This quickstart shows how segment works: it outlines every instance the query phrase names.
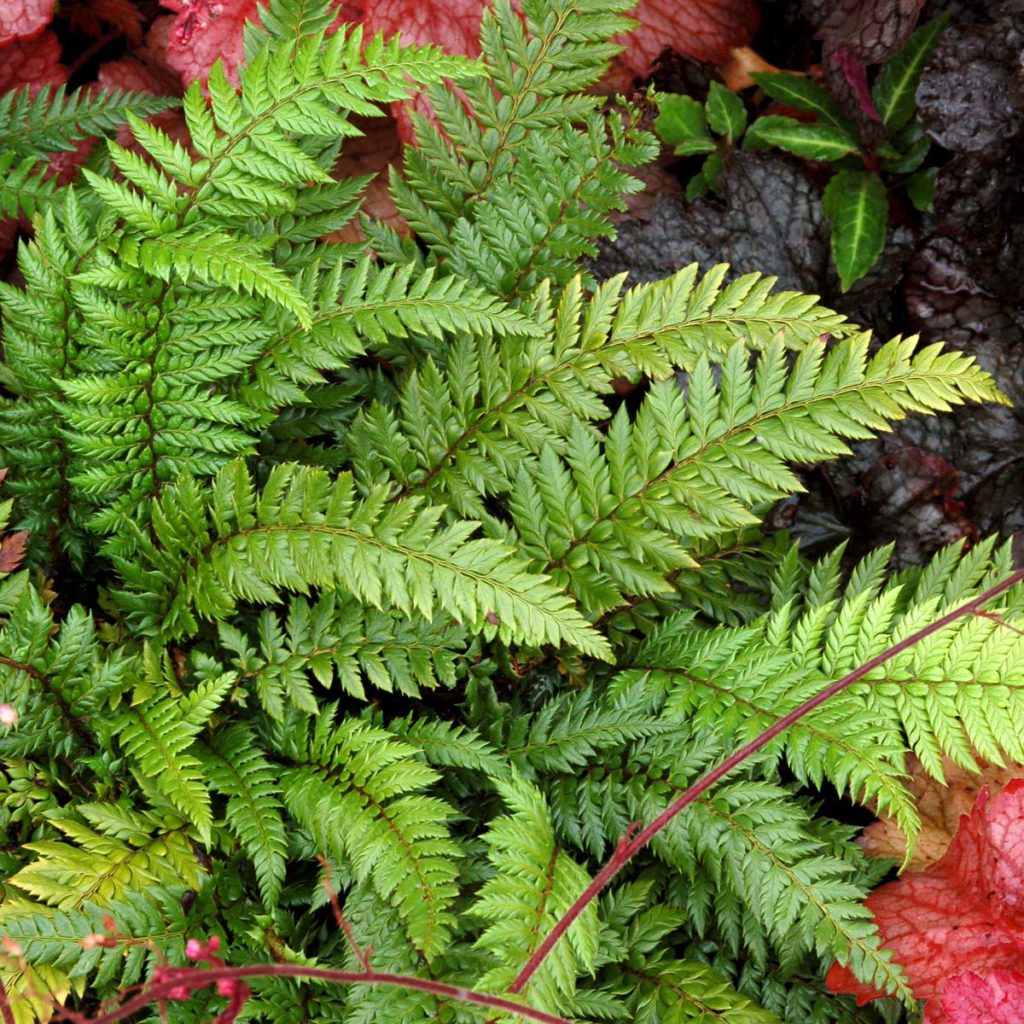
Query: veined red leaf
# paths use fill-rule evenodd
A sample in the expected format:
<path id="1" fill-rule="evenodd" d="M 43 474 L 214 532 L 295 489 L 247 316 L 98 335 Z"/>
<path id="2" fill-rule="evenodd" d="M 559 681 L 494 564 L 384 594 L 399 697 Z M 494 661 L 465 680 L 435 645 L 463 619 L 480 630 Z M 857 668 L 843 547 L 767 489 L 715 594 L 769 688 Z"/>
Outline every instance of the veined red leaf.
<path id="1" fill-rule="evenodd" d="M 894 960 L 903 966 L 915 995 L 928 1001 L 926 1020 L 931 1024 L 964 1024 L 966 1017 L 950 1017 L 944 1007 L 946 986 L 952 979 L 969 971 L 984 979 L 998 972 L 1019 971 L 1024 957 L 1024 779 L 1014 779 L 994 798 L 985 790 L 979 796 L 970 814 L 962 816 L 959 829 L 944 857 L 922 872 L 908 872 L 904 876 L 873 891 L 867 901 L 885 945 L 893 950 Z M 829 972 L 827 982 L 833 992 L 854 994 L 861 1004 L 884 995 L 881 991 L 859 982 L 848 968 L 836 965 Z M 964 1004 L 960 982 L 949 991 L 951 1005 Z M 1001 1024 L 1019 1021 L 1021 1005 L 1017 1000 L 1017 1017 L 992 1017 Z"/>

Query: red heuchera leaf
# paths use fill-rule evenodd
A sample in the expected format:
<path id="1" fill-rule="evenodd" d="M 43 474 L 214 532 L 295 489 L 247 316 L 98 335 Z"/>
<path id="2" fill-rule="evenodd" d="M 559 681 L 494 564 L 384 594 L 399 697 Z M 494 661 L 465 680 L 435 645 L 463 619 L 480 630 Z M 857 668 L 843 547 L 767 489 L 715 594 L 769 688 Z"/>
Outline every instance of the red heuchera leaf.
<path id="1" fill-rule="evenodd" d="M 20 40 L 10 44 L 0 52 L 0 92 L 15 89 L 23 85 L 29 85 L 31 94 L 35 94 L 44 84 L 60 85 L 67 80 L 67 69 L 60 63 L 61 49 L 58 39 L 52 32 L 47 31 L 30 41 Z"/>
<path id="2" fill-rule="evenodd" d="M 52 19 L 55 0 L 3 0 L 0 4 L 0 46 L 6 45 L 16 39 L 33 39 L 43 31 Z M 5 54 L 4 59 L 9 55 Z"/>
<path id="3" fill-rule="evenodd" d="M 993 799 L 985 789 L 979 796 L 970 814 L 961 818 L 960 827 L 944 857 L 922 872 L 912 872 L 873 891 L 866 901 L 881 934 L 883 945 L 892 949 L 894 960 L 903 965 L 915 996 L 929 1001 L 929 1024 L 939 1024 L 943 986 L 950 978 L 970 970 L 983 977 L 1001 970 L 1019 970 L 1024 962 L 1024 779 L 1014 779 Z M 881 991 L 857 981 L 849 969 L 836 965 L 829 972 L 827 983 L 834 992 L 855 994 L 860 1004 L 883 995 Z"/>
<path id="4" fill-rule="evenodd" d="M 479 31 L 483 6 L 480 0 L 362 0 L 363 22 L 370 33 L 383 32 L 386 37 L 400 34 L 404 43 L 431 44 L 440 45 L 448 53 L 475 56 L 479 54 Z"/>
<path id="5" fill-rule="evenodd" d="M 627 47 L 618 58 L 612 72 L 612 81 L 617 89 L 624 87 L 622 71 L 636 77 L 645 77 L 651 72 L 654 62 L 663 50 L 668 48 L 693 59 L 713 63 L 725 63 L 733 48 L 748 45 L 760 24 L 757 0 L 640 0 L 640 4 L 629 15 L 640 22 L 630 35 L 618 38 Z"/>
<path id="6" fill-rule="evenodd" d="M 1024 973 L 1000 970 L 984 976 L 971 972 L 966 972 L 949 979 L 944 986 L 937 1014 L 926 1015 L 925 1024 L 1019 1024 L 1024 1018 Z"/>

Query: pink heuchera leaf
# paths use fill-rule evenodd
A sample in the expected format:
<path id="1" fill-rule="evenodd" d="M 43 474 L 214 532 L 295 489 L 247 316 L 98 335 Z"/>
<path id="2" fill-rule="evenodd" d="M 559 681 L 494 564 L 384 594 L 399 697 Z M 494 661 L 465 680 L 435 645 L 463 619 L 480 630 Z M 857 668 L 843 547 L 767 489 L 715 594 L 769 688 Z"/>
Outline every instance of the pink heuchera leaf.
<path id="1" fill-rule="evenodd" d="M 33 39 L 43 31 L 52 19 L 55 0 L 3 0 L 0 4 L 0 46 L 4 46 L 16 39 Z M 0 62 L 7 59 L 8 54 L 4 54 L 4 58 Z"/>
<path id="2" fill-rule="evenodd" d="M 997 971 L 1018 971 L 1024 963 L 1024 779 L 1015 779 L 993 799 L 984 789 L 969 815 L 961 816 L 960 827 L 944 856 L 924 871 L 910 873 L 873 891 L 866 902 L 878 926 L 883 945 L 892 949 L 894 960 L 903 965 L 915 997 L 928 1000 L 929 1024 L 940 1024 L 944 986 L 952 977 L 970 971 L 984 978 Z M 826 979 L 833 992 L 856 994 L 859 1004 L 884 995 L 881 991 L 857 981 L 849 969 L 835 964 Z"/>
<path id="3" fill-rule="evenodd" d="M 167 63 L 180 74 L 186 85 L 197 79 L 205 82 L 211 66 L 221 58 L 227 78 L 237 82 L 237 68 L 243 57 L 243 27 L 245 22 L 256 19 L 258 0 L 161 0 L 162 5 L 178 14 L 169 34 L 167 45 Z"/>
<path id="4" fill-rule="evenodd" d="M 60 85 L 67 80 L 67 69 L 60 63 L 61 47 L 57 37 L 48 31 L 31 40 L 19 40 L 10 44 L 0 52 L 0 92 L 15 89 L 23 85 L 28 85 L 33 96 L 45 84 Z"/>
<path id="5" fill-rule="evenodd" d="M 1000 970 L 984 976 L 971 972 L 966 972 L 949 979 L 943 987 L 938 1014 L 926 1015 L 925 1024 L 1019 1024 L 1024 1018 L 1024 973 Z"/>
<path id="6" fill-rule="evenodd" d="M 477 0 L 382 0 L 363 0 L 363 22 L 370 33 L 383 32 L 386 37 L 400 34 L 404 43 L 440 45 L 447 53 L 475 56 L 479 54 L 479 33 L 483 4 Z"/>

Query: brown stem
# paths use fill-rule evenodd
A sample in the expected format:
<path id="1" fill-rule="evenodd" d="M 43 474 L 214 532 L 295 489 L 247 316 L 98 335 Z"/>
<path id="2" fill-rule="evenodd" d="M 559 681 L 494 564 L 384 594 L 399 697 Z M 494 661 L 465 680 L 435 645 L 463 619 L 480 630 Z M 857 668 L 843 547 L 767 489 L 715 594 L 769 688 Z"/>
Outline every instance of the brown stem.
<path id="1" fill-rule="evenodd" d="M 1024 579 L 1024 570 L 1018 570 L 985 592 L 886 649 L 840 679 L 833 682 L 783 717 L 698 780 L 651 822 L 632 837 L 629 832 L 623 837 L 607 863 L 559 920 L 530 957 L 507 990 L 513 994 L 521 991 L 571 925 L 604 888 L 641 849 L 682 811 L 727 774 L 803 717 L 877 668 L 947 625 L 964 617 L 976 614 L 982 605 Z"/>

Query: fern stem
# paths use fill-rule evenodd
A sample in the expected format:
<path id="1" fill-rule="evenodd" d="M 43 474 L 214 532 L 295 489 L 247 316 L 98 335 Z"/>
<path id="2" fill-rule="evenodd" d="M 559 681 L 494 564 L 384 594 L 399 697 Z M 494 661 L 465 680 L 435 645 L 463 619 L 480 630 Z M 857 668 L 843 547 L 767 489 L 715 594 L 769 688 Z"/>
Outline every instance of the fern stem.
<path id="1" fill-rule="evenodd" d="M 6 989 L 2 980 L 0 980 L 0 1015 L 2 1015 L 3 1024 L 16 1024 L 14 1015 Z"/>
<path id="2" fill-rule="evenodd" d="M 630 829 L 620 840 L 610 859 L 556 924 L 530 957 L 508 989 L 510 993 L 520 993 L 561 938 L 585 909 L 638 852 L 687 807 L 730 772 L 806 715 L 874 670 L 948 625 L 964 617 L 975 615 L 984 604 L 1024 580 L 1024 569 L 1020 569 L 986 591 L 876 655 L 843 677 L 833 682 L 777 721 L 754 739 L 740 748 L 692 785 L 649 824 L 638 831 Z"/>
<path id="3" fill-rule="evenodd" d="M 62 1009 L 62 1016 L 76 1024 L 112 1024 L 131 1016 L 152 1003 L 164 1004 L 176 988 L 184 987 L 192 991 L 213 986 L 222 981 L 240 981 L 257 977 L 286 977 L 300 979 L 317 979 L 337 984 L 358 984 L 390 986 L 418 991 L 464 1003 L 482 1006 L 543 1024 L 571 1024 L 564 1018 L 506 998 L 424 978 L 374 970 L 349 971 L 300 965 L 274 963 L 234 967 L 216 967 L 208 969 L 189 967 L 172 970 L 165 969 L 161 980 L 146 987 L 136 995 L 112 1010 L 90 1019 Z"/>

